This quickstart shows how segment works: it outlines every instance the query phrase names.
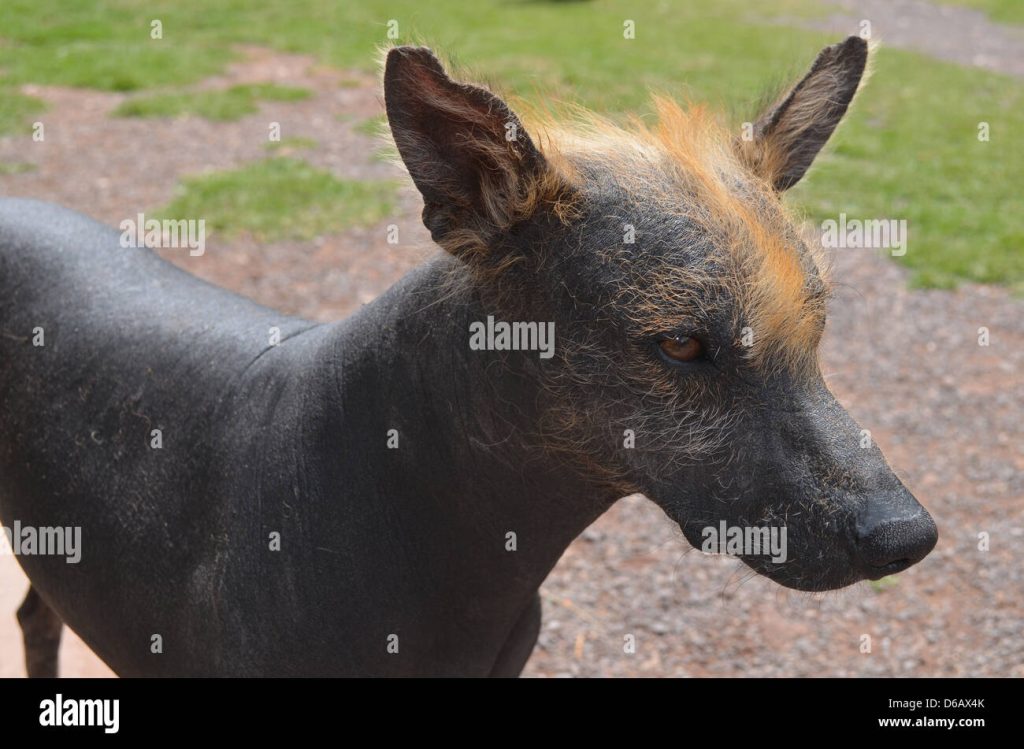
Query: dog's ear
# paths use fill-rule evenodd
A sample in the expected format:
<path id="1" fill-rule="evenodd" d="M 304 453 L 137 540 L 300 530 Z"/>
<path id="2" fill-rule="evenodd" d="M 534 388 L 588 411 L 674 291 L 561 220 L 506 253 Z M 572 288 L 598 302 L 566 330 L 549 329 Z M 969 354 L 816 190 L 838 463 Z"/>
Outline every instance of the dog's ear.
<path id="1" fill-rule="evenodd" d="M 546 168 L 545 161 L 514 112 L 499 97 L 480 87 L 453 81 L 429 49 L 418 47 L 395 47 L 388 52 L 384 76 L 385 105 L 391 131 L 399 153 L 424 201 L 423 221 L 436 241 L 451 250 L 453 234 L 466 233 L 483 238 L 507 227 L 521 217 L 523 206 L 530 203 L 531 192 Z"/>
<path id="2" fill-rule="evenodd" d="M 771 182 L 777 191 L 785 191 L 801 179 L 846 112 L 862 79 L 868 56 L 868 44 L 863 38 L 853 36 L 840 43 L 827 47 L 820 52 L 808 73 L 754 124 L 752 142 L 737 142 L 741 157 L 755 173 Z"/>

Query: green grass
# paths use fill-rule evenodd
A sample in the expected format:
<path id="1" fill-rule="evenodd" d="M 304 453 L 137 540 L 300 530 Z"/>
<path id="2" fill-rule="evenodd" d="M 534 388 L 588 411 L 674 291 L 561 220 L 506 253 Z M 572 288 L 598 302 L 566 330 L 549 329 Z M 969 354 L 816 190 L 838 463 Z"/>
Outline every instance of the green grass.
<path id="1" fill-rule="evenodd" d="M 0 66 L 13 83 L 33 82 L 124 91 L 194 82 L 219 71 L 236 55 L 217 41 L 219 34 L 200 33 L 191 35 L 206 24 L 199 1 L 182 4 L 168 2 L 148 3 L 141 0 L 87 0 L 71 3 L 60 0 L 4 0 L 0 10 L 0 35 L 6 42 L 0 46 Z M 163 39 L 150 39 L 150 23 L 154 18 L 163 21 Z M 195 14 L 192 20 L 183 19 L 186 14 Z"/>
<path id="2" fill-rule="evenodd" d="M 0 87 L 0 135 L 14 133 L 31 134 L 31 119 L 46 110 L 45 103 L 34 97 L 24 95 L 7 87 Z"/>
<path id="3" fill-rule="evenodd" d="M 387 122 L 386 116 L 378 116 L 369 118 L 356 125 L 354 129 L 361 134 L 371 137 L 377 137 L 383 132 Z"/>
<path id="4" fill-rule="evenodd" d="M 115 116 L 130 117 L 172 117 L 184 115 L 196 115 L 215 121 L 232 121 L 257 111 L 259 101 L 295 101 L 307 98 L 312 94 L 307 89 L 269 84 L 248 84 L 233 86 L 225 90 L 179 91 L 138 97 L 126 100 L 114 112 Z"/>
<path id="5" fill-rule="evenodd" d="M 26 162 L 4 163 L 0 161 L 0 176 L 14 175 L 32 172 L 36 170 L 36 165 Z"/>
<path id="6" fill-rule="evenodd" d="M 116 0 L 70 3 L 60 0 L 4 0 L 0 9 L 0 64 L 10 83 L 61 83 L 119 90 L 188 85 L 222 69 L 238 42 L 315 56 L 322 64 L 373 70 L 391 18 L 399 22 L 399 41 L 426 42 L 472 65 L 474 78 L 496 83 L 528 100 L 574 100 L 607 113 L 648 112 L 648 89 L 716 103 L 740 122 L 753 116 L 751 105 L 767 86 L 789 83 L 802 73 L 820 47 L 838 37 L 769 24 L 771 18 L 820 16 L 831 12 L 815 0 L 785 0 L 769 5 L 740 0 L 695 0 L 685 3 L 639 3 L 623 0 L 563 3 L 534 0 L 433 0 L 367 0 L 357 3 L 311 0 L 209 3 L 205 0 Z M 876 73 L 830 150 L 792 197 L 816 221 L 844 212 L 855 218 L 907 218 L 910 236 L 907 254 L 901 261 L 914 271 L 914 283 L 946 286 L 962 279 L 1024 286 L 1023 215 L 1010 201 L 1018 193 L 1024 123 L 1024 81 L 964 68 L 884 47 L 877 56 Z M 1008 0 L 962 0 L 1010 21 L 1024 4 Z M 979 120 L 990 122 L 992 142 L 978 143 L 975 129 Z M 162 19 L 164 39 L 149 40 L 149 20 Z M 623 39 L 623 21 L 636 23 L 636 40 Z"/>
<path id="7" fill-rule="evenodd" d="M 912 269 L 914 285 L 950 287 L 960 279 L 1007 284 L 1024 290 L 1024 218 L 1017 188 L 1024 165 L 1024 147 L 1018 134 L 1024 129 L 1024 86 L 1016 80 L 928 60 L 909 53 L 888 50 L 879 55 L 872 83 L 862 92 L 833 149 L 825 154 L 807 180 L 795 189 L 793 195 L 815 220 L 834 218 L 842 211 L 850 217 L 906 219 L 908 230 L 907 252 L 899 261 Z M 978 122 L 990 123 L 990 142 L 978 141 Z"/>
<path id="8" fill-rule="evenodd" d="M 939 3 L 967 7 L 982 11 L 992 20 L 1005 23 L 1016 24 L 1024 24 L 1024 3 L 1019 0 L 937 0 Z"/>
<path id="9" fill-rule="evenodd" d="M 390 182 L 351 181 L 341 180 L 300 160 L 289 158 L 270 158 L 233 171 L 218 172 L 187 179 L 182 184 L 179 195 L 166 208 L 156 213 L 163 219 L 205 219 L 207 230 L 232 236 L 243 232 L 250 233 L 260 240 L 307 239 L 357 225 L 369 225 L 383 218 L 392 210 L 395 185 Z"/>
<path id="10" fill-rule="evenodd" d="M 392 146 L 383 146 L 373 151 L 371 155 L 372 160 L 383 163 L 391 162 L 395 162 L 398 157 L 397 149 Z"/>
<path id="11" fill-rule="evenodd" d="M 898 586 L 899 580 L 897 576 L 890 575 L 879 579 L 869 581 L 868 584 L 875 593 L 882 593 L 891 588 Z"/>
<path id="12" fill-rule="evenodd" d="M 234 0 L 213 4 L 203 0 L 84 0 L 69 5 L 65 0 L 4 0 L 0 15 L 0 36 L 9 42 L 0 48 L 0 63 L 14 83 L 37 82 L 126 90 L 192 83 L 220 70 L 234 56 L 230 46 L 239 43 L 266 45 L 289 52 L 312 54 L 321 61 L 341 67 L 375 68 L 377 46 L 387 43 L 388 20 L 399 21 L 399 41 L 425 41 L 456 54 L 486 76 L 527 94 L 536 87 L 605 108 L 631 109 L 644 102 L 646 85 L 725 90 L 739 99 L 757 92 L 764 79 L 766 60 L 788 68 L 798 47 L 792 39 L 822 39 L 821 35 L 790 32 L 746 21 L 755 14 L 748 0 L 699 0 L 676 4 L 639 4 L 625 0 L 565 3 L 524 0 L 486 0 L 468 4 L 460 0 L 437 0 L 426 6 L 419 0 L 365 0 L 356 4 L 331 0 L 302 0 L 250 3 Z M 780 0 L 769 10 L 758 5 L 756 16 L 823 14 L 814 0 Z M 149 22 L 158 17 L 163 23 L 163 40 L 149 39 Z M 637 39 L 623 39 L 624 19 L 636 22 Z"/>
<path id="13" fill-rule="evenodd" d="M 354 129 L 363 135 L 377 139 L 378 145 L 371 154 L 370 159 L 379 162 L 391 162 L 396 160 L 398 156 L 397 151 L 391 143 L 379 137 L 387 131 L 387 119 L 383 116 L 375 116 L 367 119 L 356 125 Z"/>
<path id="14" fill-rule="evenodd" d="M 285 155 L 302 150 L 311 150 L 316 148 L 318 144 L 315 139 L 303 137 L 287 137 L 279 141 L 274 141 L 268 142 L 265 146 L 266 150 L 276 155 Z"/>

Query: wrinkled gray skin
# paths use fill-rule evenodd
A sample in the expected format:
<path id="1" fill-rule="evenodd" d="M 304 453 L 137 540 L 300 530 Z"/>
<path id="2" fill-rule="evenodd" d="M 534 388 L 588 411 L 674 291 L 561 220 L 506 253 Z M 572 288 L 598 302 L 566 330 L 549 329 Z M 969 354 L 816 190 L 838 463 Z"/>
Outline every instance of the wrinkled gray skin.
<path id="1" fill-rule="evenodd" d="M 737 351 L 680 377 L 716 378 L 706 392 L 717 402 L 692 405 L 732 411 L 731 448 L 699 465 L 652 471 L 659 454 L 671 465 L 672 443 L 623 452 L 617 430 L 576 435 L 588 462 L 616 473 L 618 484 L 546 443 L 544 420 L 562 397 L 580 403 L 610 394 L 605 386 L 574 393 L 550 387 L 574 364 L 561 354 L 546 362 L 534 352 L 480 352 L 468 348 L 468 325 L 489 315 L 510 319 L 488 291 L 450 282 L 465 273 L 459 259 L 445 256 L 422 267 L 345 322 L 323 325 L 284 316 L 192 277 L 146 250 L 121 248 L 118 232 L 65 209 L 33 201 L 0 199 L 0 520 L 7 525 L 82 527 L 82 560 L 76 566 L 56 557 L 18 557 L 34 587 L 20 612 L 31 675 L 54 675 L 62 620 L 120 675 L 517 675 L 532 650 L 540 624 L 539 586 L 572 539 L 620 497 L 622 481 L 659 503 L 696 545 L 703 525 L 758 523 L 770 515 L 790 515 L 788 563 L 745 562 L 785 585 L 819 591 L 898 571 L 921 559 L 935 543 L 935 525 L 894 476 L 877 449 L 859 449 L 859 430 L 818 380 L 808 385 L 746 373 Z M 554 320 L 558 334 L 599 342 L 593 365 L 656 353 L 647 343 L 624 340 L 616 316 L 605 309 L 603 267 L 580 260 L 550 263 L 516 304 L 534 307 L 532 320 Z M 540 215 L 494 242 L 548 255 L 614 230 L 602 223 L 622 197 L 595 181 L 585 214 L 569 228 Z M 384 87 L 396 140 L 408 162 L 400 66 L 433 68 L 424 51 L 400 48 L 390 55 Z M 425 197 L 425 220 L 438 239 L 448 228 L 420 166 L 409 169 Z M 494 109 L 488 93 L 451 85 Z M 643 407 L 643 396 L 626 388 L 616 397 Z M 152 429 L 162 429 L 163 448 L 150 447 Z M 31 344 L 35 328 L 44 329 L 45 346 Z M 268 345 L 272 326 L 281 329 L 281 344 Z M 153 635 L 162 637 L 162 654 L 150 651 Z M 387 447 L 392 428 L 400 435 L 398 449 Z M 273 533 L 280 533 L 280 551 L 270 550 Z M 694 248 L 675 247 L 682 262 Z"/>
<path id="2" fill-rule="evenodd" d="M 56 613 L 120 675 L 515 674 L 526 661 L 539 623 L 538 587 L 569 542 L 615 499 L 596 495 L 562 467 L 529 461 L 496 435 L 529 430 L 536 356 L 481 356 L 467 348 L 469 323 L 485 313 L 465 300 L 438 301 L 437 284 L 456 261 L 444 258 L 424 266 L 342 324 L 317 325 L 273 312 L 188 275 L 146 250 L 121 249 L 118 232 L 65 209 L 32 201 L 0 200 L 0 517 L 7 525 L 82 526 L 82 561 L 74 566 L 54 557 L 18 557 L 33 585 Z M 33 348 L 30 339 L 35 326 L 45 330 L 45 346 Z M 150 449 L 151 429 L 163 430 L 163 449 Z M 517 532 L 518 552 L 505 552 L 506 532 Z M 164 654 L 149 653 L 153 634 L 163 635 Z M 386 448 L 389 429 L 399 430 L 399 449 Z M 268 346 L 270 327 L 279 326 L 283 343 Z M 385 651 L 390 634 L 399 635 L 399 654 Z M 269 551 L 271 532 L 281 533 L 281 551 Z"/>

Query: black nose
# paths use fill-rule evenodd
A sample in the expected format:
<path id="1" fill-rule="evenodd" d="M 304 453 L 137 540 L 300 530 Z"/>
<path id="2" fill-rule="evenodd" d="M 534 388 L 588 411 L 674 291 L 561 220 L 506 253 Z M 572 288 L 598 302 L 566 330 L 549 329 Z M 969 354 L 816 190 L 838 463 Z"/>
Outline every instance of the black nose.
<path id="1" fill-rule="evenodd" d="M 936 525 L 928 512 L 906 490 L 872 503 L 859 515 L 857 523 L 857 552 L 865 575 L 870 579 L 876 579 L 899 572 L 922 560 L 935 546 L 938 536 Z"/>

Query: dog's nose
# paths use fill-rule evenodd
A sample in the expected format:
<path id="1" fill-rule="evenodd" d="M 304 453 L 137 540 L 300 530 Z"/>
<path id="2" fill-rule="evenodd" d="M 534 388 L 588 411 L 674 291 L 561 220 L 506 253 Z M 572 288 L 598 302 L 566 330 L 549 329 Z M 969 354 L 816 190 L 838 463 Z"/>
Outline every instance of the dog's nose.
<path id="1" fill-rule="evenodd" d="M 870 579 L 876 579 L 903 571 L 924 558 L 934 547 L 938 538 L 937 528 L 931 516 L 905 489 L 897 496 L 870 503 L 858 517 L 856 529 L 858 554 L 864 574 Z"/>

